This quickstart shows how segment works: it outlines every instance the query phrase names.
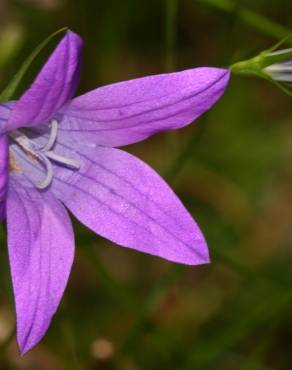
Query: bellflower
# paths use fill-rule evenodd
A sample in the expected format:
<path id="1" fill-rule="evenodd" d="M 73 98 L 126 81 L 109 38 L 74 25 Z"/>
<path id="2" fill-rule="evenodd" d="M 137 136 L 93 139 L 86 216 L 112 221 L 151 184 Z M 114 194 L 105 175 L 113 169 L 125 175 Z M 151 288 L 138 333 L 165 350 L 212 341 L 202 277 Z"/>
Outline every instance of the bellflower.
<path id="1" fill-rule="evenodd" d="M 18 100 L 0 105 L 0 217 L 7 222 L 9 256 L 17 315 L 17 339 L 22 353 L 27 352 L 44 336 L 63 294 L 71 268 L 74 254 L 74 237 L 70 220 L 66 208 L 81 222 L 96 233 L 120 245 L 180 263 L 192 265 L 208 263 L 209 259 L 207 245 L 198 226 L 166 183 L 145 163 L 126 152 L 115 148 L 143 140 L 159 131 L 177 129 L 187 125 L 211 107 L 223 93 L 229 80 L 229 70 L 214 68 L 197 68 L 175 73 L 156 75 L 104 86 L 73 99 L 79 80 L 82 41 L 75 33 L 68 31 L 51 55 L 30 87 Z"/>

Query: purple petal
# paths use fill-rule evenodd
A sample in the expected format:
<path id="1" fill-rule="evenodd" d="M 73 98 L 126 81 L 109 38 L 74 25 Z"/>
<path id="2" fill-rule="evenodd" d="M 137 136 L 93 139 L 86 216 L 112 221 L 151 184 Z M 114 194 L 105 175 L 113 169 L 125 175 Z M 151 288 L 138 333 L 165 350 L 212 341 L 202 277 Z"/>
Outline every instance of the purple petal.
<path id="1" fill-rule="evenodd" d="M 26 189 L 11 181 L 9 187 L 7 202 L 7 214 L 8 236 L 9 255 L 17 314 L 17 338 L 22 355 L 37 344 L 44 335 L 58 306 L 66 285 L 72 264 L 74 252 L 74 238 L 71 223 L 67 213 L 63 206 L 52 195 L 39 192 L 33 189 Z"/>
<path id="2" fill-rule="evenodd" d="M 8 127 L 10 130 L 18 127 L 33 126 L 48 120 L 74 95 L 79 81 L 82 41 L 79 36 L 69 30 L 58 45 L 30 87 L 21 97 L 15 106 L 8 122 Z"/>
<path id="3" fill-rule="evenodd" d="M 168 260 L 188 264 L 201 264 L 209 262 L 208 247 L 198 226 L 166 183 L 147 165 L 138 159 L 127 153 L 114 148 L 96 147 L 91 154 L 82 154 L 78 148 L 78 144 L 74 144 L 75 155 L 79 155 L 81 169 L 75 173 L 67 169 L 56 171 L 52 189 L 58 197 L 83 224 L 102 236 L 118 244 L 164 258 Z M 70 153 L 68 144 L 58 144 L 63 146 L 63 154 Z M 84 145 L 80 142 L 80 149 Z M 60 150 L 58 146 L 55 150 Z"/>
<path id="4" fill-rule="evenodd" d="M 7 192 L 8 172 L 8 139 L 7 135 L 3 135 L 1 136 L 0 137 L 0 223 L 5 217 L 6 193 Z M 1 125 L 1 121 L 0 119 L 0 123 Z"/>
<path id="5" fill-rule="evenodd" d="M 122 146 L 140 141 L 160 131 L 177 129 L 190 123 L 207 110 L 221 97 L 229 81 L 230 71 L 223 69 L 205 67 L 188 70 L 176 73 L 157 75 L 146 77 L 110 85 L 99 88 L 72 100 L 63 110 L 64 115 L 60 129 L 71 134 L 82 132 L 87 135 L 88 140 L 93 141 L 100 145 L 111 146 Z"/>
<path id="6" fill-rule="evenodd" d="M 8 143 L 8 139 L 7 135 L 3 134 L 6 130 L 7 119 L 10 113 L 10 109 L 8 104 L 0 104 L 0 222 L 2 222 L 5 217 L 6 195 L 7 189 L 9 165 L 8 162 L 9 161 L 8 156 L 9 152 Z"/>
<path id="7" fill-rule="evenodd" d="M 8 131 L 7 129 L 7 125 L 8 119 L 12 110 L 12 109 L 15 104 L 14 100 L 9 102 L 4 103 L 0 103 L 0 136 Z"/>

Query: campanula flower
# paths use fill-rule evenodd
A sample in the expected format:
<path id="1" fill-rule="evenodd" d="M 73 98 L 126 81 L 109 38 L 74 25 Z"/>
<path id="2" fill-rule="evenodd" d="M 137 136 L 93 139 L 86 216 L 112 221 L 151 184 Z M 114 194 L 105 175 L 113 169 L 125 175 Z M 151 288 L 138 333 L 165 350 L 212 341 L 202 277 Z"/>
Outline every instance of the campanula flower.
<path id="1" fill-rule="evenodd" d="M 67 209 L 81 222 L 96 233 L 120 245 L 180 263 L 192 265 L 208 263 L 209 257 L 207 245 L 198 226 L 169 187 L 149 166 L 130 154 L 115 147 L 138 142 L 160 131 L 177 129 L 189 124 L 212 106 L 224 92 L 229 79 L 229 70 L 214 68 L 197 68 L 176 73 L 156 75 L 118 83 L 99 88 L 73 99 L 79 80 L 82 40 L 75 33 L 68 31 L 51 55 L 30 87 L 18 100 L 0 105 L 0 217 L 7 222 L 9 256 L 17 315 L 17 338 L 21 352 L 25 353 L 35 345 L 44 335 L 59 304 L 69 277 L 74 255 L 74 237 Z"/>

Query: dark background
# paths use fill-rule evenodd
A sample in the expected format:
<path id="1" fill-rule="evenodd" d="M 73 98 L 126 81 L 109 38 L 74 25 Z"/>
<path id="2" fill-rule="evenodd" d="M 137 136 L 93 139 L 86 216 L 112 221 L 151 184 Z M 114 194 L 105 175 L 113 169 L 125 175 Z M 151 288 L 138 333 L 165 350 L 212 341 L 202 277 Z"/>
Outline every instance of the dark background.
<path id="1" fill-rule="evenodd" d="M 44 340 L 24 358 L 19 356 L 14 337 L 14 307 L 8 265 L 4 228 L 1 229 L 0 274 L 0 369 L 57 370 L 292 370 L 292 364 L 292 166 L 292 100 L 271 84 L 260 79 L 233 76 L 226 93 L 216 106 L 192 125 L 177 132 L 163 133 L 126 149 L 154 167 L 171 185 L 204 231 L 209 244 L 213 264 L 205 266 L 191 267 L 181 266 L 115 246 L 76 223 L 76 258 L 69 284 L 62 303 Z M 292 30 L 292 0 L 146 0 L 0 0 L 0 84 L 3 89 L 24 59 L 45 37 L 65 25 L 81 35 L 85 43 L 83 70 L 79 93 L 107 83 L 153 74 L 200 66 L 225 66 L 253 55 L 271 46 Z M 37 60 L 29 70 L 19 92 L 23 91 L 45 59 L 48 49 Z"/>

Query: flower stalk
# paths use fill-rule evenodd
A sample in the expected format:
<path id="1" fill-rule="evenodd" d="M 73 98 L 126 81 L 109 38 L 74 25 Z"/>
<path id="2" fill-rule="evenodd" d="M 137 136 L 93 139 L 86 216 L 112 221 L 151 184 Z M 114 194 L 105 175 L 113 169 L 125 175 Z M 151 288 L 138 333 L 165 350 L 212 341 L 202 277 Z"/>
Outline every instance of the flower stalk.
<path id="1" fill-rule="evenodd" d="M 266 79 L 273 83 L 290 96 L 292 96 L 292 48 L 278 49 L 281 45 L 285 43 L 290 39 L 292 35 L 290 34 L 271 48 L 263 51 L 254 57 L 249 59 L 232 64 L 230 67 L 231 72 L 235 74 L 254 76 Z"/>

